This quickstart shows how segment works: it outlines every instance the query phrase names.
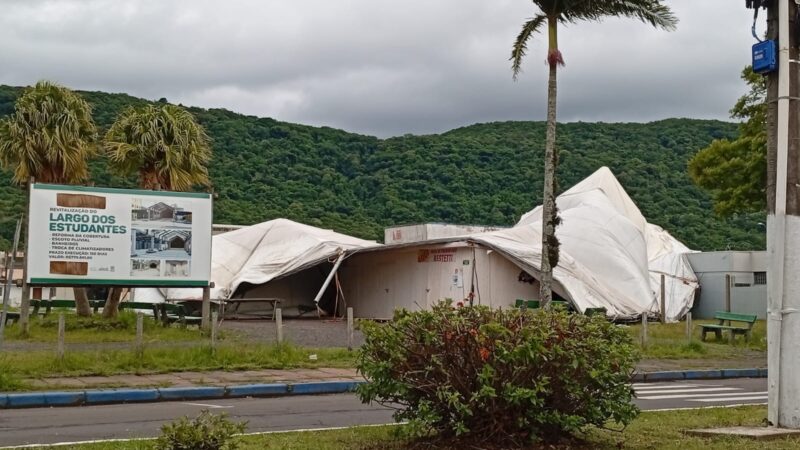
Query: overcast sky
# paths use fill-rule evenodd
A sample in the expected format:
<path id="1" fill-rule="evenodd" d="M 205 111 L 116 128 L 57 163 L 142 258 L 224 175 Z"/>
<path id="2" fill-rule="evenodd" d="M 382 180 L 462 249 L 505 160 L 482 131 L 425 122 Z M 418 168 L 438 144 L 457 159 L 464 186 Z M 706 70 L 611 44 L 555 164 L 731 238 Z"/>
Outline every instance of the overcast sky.
<path id="1" fill-rule="evenodd" d="M 216 107 L 298 123 L 329 126 L 377 136 L 436 133 L 478 122 L 545 119 L 546 95 L 545 36 L 535 36 L 519 81 L 512 81 L 509 58 L 512 43 L 525 19 L 535 14 L 534 4 L 524 0 L 57 0 L 0 0 L 0 84 L 27 85 L 46 78 L 77 89 L 122 92 L 150 99 L 165 97 L 172 102 L 209 108 Z M 742 0 L 666 0 L 680 19 L 677 32 L 665 32 L 628 19 L 609 19 L 602 23 L 582 23 L 560 29 L 560 45 L 567 65 L 559 73 L 559 121 L 646 121 L 677 117 L 726 119 L 735 99 L 747 90 L 738 75 L 750 59 L 752 11 L 746 10 Z"/>

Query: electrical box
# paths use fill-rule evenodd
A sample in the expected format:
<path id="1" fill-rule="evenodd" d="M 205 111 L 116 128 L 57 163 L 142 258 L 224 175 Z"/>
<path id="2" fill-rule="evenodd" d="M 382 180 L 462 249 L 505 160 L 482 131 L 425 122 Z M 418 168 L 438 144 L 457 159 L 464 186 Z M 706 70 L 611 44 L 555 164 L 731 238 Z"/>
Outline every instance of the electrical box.
<path id="1" fill-rule="evenodd" d="M 766 40 L 752 46 L 752 65 L 754 73 L 764 74 L 772 72 L 777 69 L 777 46 L 775 40 Z"/>

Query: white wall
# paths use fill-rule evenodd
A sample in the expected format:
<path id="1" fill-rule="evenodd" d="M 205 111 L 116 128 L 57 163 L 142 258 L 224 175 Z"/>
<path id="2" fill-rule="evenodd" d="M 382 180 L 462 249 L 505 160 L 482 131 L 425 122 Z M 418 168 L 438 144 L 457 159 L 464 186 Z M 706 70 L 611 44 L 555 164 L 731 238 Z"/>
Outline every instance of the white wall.
<path id="1" fill-rule="evenodd" d="M 348 306 L 352 306 L 356 317 L 385 319 L 391 317 L 394 309 L 402 307 L 411 310 L 430 307 L 441 299 L 450 298 L 455 302 L 465 300 L 469 294 L 473 269 L 477 271 L 476 294 L 473 302 L 496 307 L 510 307 L 517 298 L 538 299 L 538 284 L 523 283 L 517 280 L 521 269 L 496 252 L 479 247 L 475 248 L 473 265 L 473 249 L 464 243 L 442 245 L 420 246 L 372 251 L 355 254 L 345 261 L 340 270 L 344 293 Z"/>

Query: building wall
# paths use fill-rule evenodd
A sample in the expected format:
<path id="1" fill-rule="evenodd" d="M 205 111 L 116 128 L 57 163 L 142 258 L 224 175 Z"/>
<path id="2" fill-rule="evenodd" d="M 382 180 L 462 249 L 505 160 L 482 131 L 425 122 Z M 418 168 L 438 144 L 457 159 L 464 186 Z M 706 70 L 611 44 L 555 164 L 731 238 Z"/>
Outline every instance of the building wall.
<path id="1" fill-rule="evenodd" d="M 755 273 L 766 273 L 767 267 L 767 257 L 766 252 L 708 252 L 688 254 L 688 259 L 700 282 L 700 289 L 696 296 L 693 308 L 693 317 L 701 319 L 711 319 L 717 311 L 726 311 L 728 307 L 726 297 L 726 283 L 730 284 L 730 311 L 738 313 L 754 314 L 763 320 L 766 316 L 767 300 L 767 284 L 762 284 L 765 279 L 761 274 L 756 278 Z"/>
<path id="2" fill-rule="evenodd" d="M 283 315 L 287 317 L 301 313 L 298 307 L 300 304 L 314 306 L 313 300 L 321 288 L 331 267 L 330 263 L 305 270 L 293 275 L 272 281 L 268 283 L 251 287 L 242 293 L 241 298 L 278 298 L 282 300 L 279 306 L 282 310 Z M 254 303 L 251 308 L 243 303 L 238 310 L 246 312 L 252 311 L 265 306 Z"/>
<path id="3" fill-rule="evenodd" d="M 353 306 L 355 317 L 384 319 L 392 317 L 395 308 L 405 308 L 411 310 L 427 309 L 442 299 L 451 299 L 455 302 L 467 300 L 470 291 L 473 270 L 477 273 L 476 278 L 474 304 L 481 304 L 497 307 L 510 307 L 517 298 L 538 299 L 538 285 L 518 281 L 521 269 L 496 252 L 479 247 L 475 247 L 473 263 L 473 248 L 463 243 L 446 245 L 418 246 L 357 253 L 346 260 L 340 270 L 343 287 L 348 306 Z"/>

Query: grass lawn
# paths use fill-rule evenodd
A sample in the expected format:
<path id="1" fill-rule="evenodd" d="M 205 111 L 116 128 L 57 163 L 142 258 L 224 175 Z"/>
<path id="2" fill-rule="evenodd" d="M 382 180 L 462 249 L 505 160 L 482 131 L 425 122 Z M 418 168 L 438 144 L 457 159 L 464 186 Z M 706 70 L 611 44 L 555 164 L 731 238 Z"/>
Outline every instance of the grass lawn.
<path id="1" fill-rule="evenodd" d="M 740 335 L 733 344 L 728 342 L 726 332 L 723 340 L 717 341 L 710 334 L 707 341 L 701 341 L 699 324 L 718 323 L 712 320 L 693 321 L 693 338 L 690 344 L 687 339 L 685 322 L 667 324 L 655 323 L 648 323 L 648 346 L 642 350 L 642 357 L 656 359 L 675 359 L 712 357 L 718 359 L 731 359 L 766 351 L 766 321 L 758 320 L 754 325 L 750 342 L 746 344 Z M 631 336 L 640 343 L 642 324 L 628 325 Z"/>
<path id="2" fill-rule="evenodd" d="M 758 448 L 764 450 L 800 448 L 800 437 L 762 442 L 738 438 L 701 438 L 684 435 L 685 429 L 744 425 L 759 426 L 767 414 L 764 406 L 750 406 L 733 408 L 715 408 L 662 412 L 643 412 L 623 433 L 593 429 L 584 436 L 585 445 L 569 448 L 596 449 L 655 449 L 706 450 L 749 449 Z M 397 427 L 386 426 L 382 427 L 357 427 L 340 430 L 312 432 L 296 432 L 246 436 L 241 438 L 242 449 L 283 449 L 290 450 L 313 449 L 323 450 L 348 449 L 374 449 L 389 450 L 406 448 L 405 441 L 395 436 Z M 152 441 L 138 441 L 89 444 L 67 447 L 58 447 L 78 450 L 151 449 Z"/>
<path id="3" fill-rule="evenodd" d="M 105 320 L 98 315 L 88 318 L 80 318 L 71 312 L 65 313 L 65 342 L 73 343 L 134 342 L 136 333 L 136 313 L 128 311 L 122 311 L 116 320 Z M 50 315 L 31 318 L 28 336 L 24 336 L 21 329 L 17 323 L 7 327 L 5 338 L 8 342 L 24 342 L 53 343 L 57 342 L 58 322 L 58 311 L 53 311 Z M 152 341 L 181 341 L 202 340 L 202 334 L 197 327 L 180 328 L 176 323 L 169 327 L 164 327 L 157 323 L 150 317 L 144 317 L 144 339 Z"/>

